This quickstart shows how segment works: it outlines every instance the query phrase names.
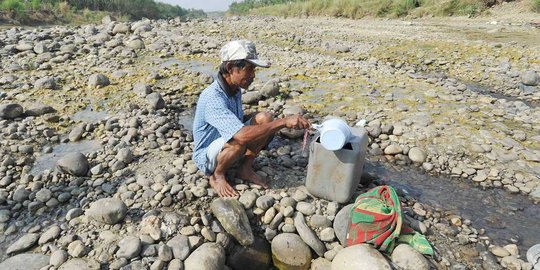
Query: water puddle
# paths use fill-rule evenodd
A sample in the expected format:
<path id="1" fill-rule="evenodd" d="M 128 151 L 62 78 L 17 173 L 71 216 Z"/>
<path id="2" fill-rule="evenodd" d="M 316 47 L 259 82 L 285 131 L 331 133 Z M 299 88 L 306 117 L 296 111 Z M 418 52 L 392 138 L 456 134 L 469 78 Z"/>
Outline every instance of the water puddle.
<path id="1" fill-rule="evenodd" d="M 177 116 L 178 123 L 182 125 L 183 127 L 184 128 L 190 130 L 188 131 L 193 131 L 193 124 L 195 112 L 196 107 L 193 107 L 193 109 L 184 111 Z"/>
<path id="2" fill-rule="evenodd" d="M 42 172 L 47 169 L 52 171 L 55 167 L 58 160 L 64 156 L 69 153 L 76 152 L 80 152 L 84 154 L 87 154 L 95 151 L 101 149 L 101 143 L 95 139 L 91 141 L 86 141 L 74 142 L 63 144 L 58 145 L 54 147 L 52 152 L 38 157 L 34 163 L 34 164 L 29 174 L 36 175 Z"/>
<path id="3" fill-rule="evenodd" d="M 107 112 L 105 111 L 96 111 L 91 107 L 93 106 L 89 106 L 84 110 L 76 113 L 72 116 L 72 120 L 90 123 L 95 123 L 100 121 L 103 120 L 109 116 Z"/>
<path id="4" fill-rule="evenodd" d="M 197 72 L 211 76 L 215 75 L 217 71 L 217 67 L 213 64 L 209 62 L 197 60 L 182 60 L 174 58 L 169 58 L 171 59 L 166 59 L 158 65 L 159 69 L 169 68 L 173 67 L 178 66 L 191 71 Z"/>
<path id="5" fill-rule="evenodd" d="M 509 244 L 511 239 L 518 239 L 520 254 L 525 254 L 528 248 L 540 242 L 540 228 L 538 224 L 540 216 L 540 207 L 534 204 L 525 196 L 511 194 L 502 189 L 491 189 L 483 190 L 470 183 L 442 176 L 437 177 L 423 174 L 410 168 L 397 168 L 374 162 L 367 162 L 365 168 L 366 172 L 377 176 L 382 182 L 403 190 L 421 202 L 433 207 L 440 208 L 446 211 L 450 211 L 472 221 L 473 226 L 478 229 L 484 228 L 487 234 L 496 244 L 501 245 Z"/>

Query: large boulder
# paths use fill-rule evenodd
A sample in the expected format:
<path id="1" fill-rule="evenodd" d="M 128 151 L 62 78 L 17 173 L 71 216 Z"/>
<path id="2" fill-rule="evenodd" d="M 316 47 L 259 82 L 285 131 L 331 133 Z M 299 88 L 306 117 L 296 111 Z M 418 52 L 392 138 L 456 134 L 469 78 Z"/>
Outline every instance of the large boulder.
<path id="1" fill-rule="evenodd" d="M 112 225 L 117 223 L 123 220 L 126 215 L 127 211 L 127 206 L 120 199 L 114 198 L 103 198 L 91 204 L 90 208 L 87 211 L 87 215 L 93 219 L 99 222 Z"/>
<path id="2" fill-rule="evenodd" d="M 17 118 L 23 115 L 24 110 L 22 106 L 18 104 L 2 104 L 4 105 L 0 105 L 0 119 L 12 119 Z"/>
<path id="3" fill-rule="evenodd" d="M 335 257 L 332 263 L 332 270 L 391 270 L 392 268 L 389 263 L 381 253 L 374 249 L 371 245 L 367 244 L 361 244 L 359 245 L 354 245 L 341 250 Z"/>
<path id="4" fill-rule="evenodd" d="M 45 255 L 39 254 L 20 254 L 15 256 L 11 257 L 0 263 L 0 269 L 13 270 L 39 270 L 48 265 L 49 263 L 49 257 Z"/>
<path id="5" fill-rule="evenodd" d="M 399 244 L 393 251 L 391 256 L 392 262 L 393 262 L 404 270 L 428 270 L 430 269 L 428 260 L 420 253 L 410 246 L 405 244 Z"/>
<path id="6" fill-rule="evenodd" d="M 185 270 L 219 270 L 224 269 L 225 261 L 225 252 L 222 246 L 218 244 L 214 243 L 205 243 L 195 250 L 184 262 Z"/>
<path id="7" fill-rule="evenodd" d="M 88 173 L 89 165 L 86 156 L 78 152 L 73 153 L 69 153 L 57 161 L 57 165 L 59 169 L 75 176 L 84 176 Z"/>
<path id="8" fill-rule="evenodd" d="M 252 245 L 254 241 L 253 233 L 250 224 L 243 206 L 237 199 L 229 198 L 220 198 L 213 201 L 211 205 L 211 211 L 216 217 L 227 232 L 233 236 L 241 245 L 248 246 Z"/>
<path id="9" fill-rule="evenodd" d="M 290 233 L 282 233 L 273 238 L 271 245 L 272 256 L 273 262 L 275 267 L 281 270 L 307 270 L 310 266 L 312 257 L 310 249 L 302 240 L 298 235 Z"/>

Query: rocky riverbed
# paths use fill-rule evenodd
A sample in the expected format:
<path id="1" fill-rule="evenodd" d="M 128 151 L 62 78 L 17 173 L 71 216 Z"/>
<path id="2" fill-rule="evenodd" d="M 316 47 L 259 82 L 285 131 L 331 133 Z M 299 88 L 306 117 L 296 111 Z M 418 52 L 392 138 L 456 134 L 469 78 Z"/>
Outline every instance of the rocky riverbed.
<path id="1" fill-rule="evenodd" d="M 496 188 L 534 202 L 540 201 L 540 30 L 531 27 L 526 18 L 497 20 L 492 18 L 400 21 L 396 20 L 351 20 L 316 18 L 300 19 L 234 17 L 182 22 L 177 20 L 118 23 L 107 18 L 99 25 L 0 29 L 0 145 L 0 261 L 0 269 L 22 265 L 27 269 L 234 269 L 357 269 L 362 266 L 374 269 L 533 269 L 535 248 L 526 257 L 523 238 L 494 243 L 483 228 L 443 206 L 420 202 L 413 194 L 399 188 L 407 223 L 427 236 L 437 253 L 428 259 L 403 244 L 385 257 L 368 246 L 345 247 L 346 213 L 350 206 L 315 198 L 304 187 L 308 158 L 300 147 L 302 134 L 284 129 L 268 150 L 263 151 L 255 164 L 259 174 L 270 179 L 271 189 L 266 190 L 234 178 L 236 188 L 241 194 L 238 200 L 218 199 L 192 160 L 191 116 L 199 92 L 214 79 L 220 45 L 235 37 L 255 40 L 260 55 L 273 61 L 270 69 L 258 71 L 258 80 L 243 95 L 246 112 L 266 110 L 280 116 L 302 112 L 315 123 L 330 114 L 343 117 L 352 125 L 364 119 L 370 138 L 368 153 L 370 162 L 381 162 L 459 182 L 465 181 L 484 189 Z M 382 183 L 375 171 L 364 174 L 356 195 Z M 540 243 L 540 229 L 533 230 L 525 243 Z"/>

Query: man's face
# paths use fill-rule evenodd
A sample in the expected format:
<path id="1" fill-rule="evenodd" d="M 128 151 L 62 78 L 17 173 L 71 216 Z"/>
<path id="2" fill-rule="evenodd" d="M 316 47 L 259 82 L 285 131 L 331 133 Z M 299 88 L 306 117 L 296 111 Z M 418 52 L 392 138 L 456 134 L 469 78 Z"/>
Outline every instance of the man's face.
<path id="1" fill-rule="evenodd" d="M 231 80 L 233 83 L 244 89 L 248 89 L 255 77 L 255 69 L 256 67 L 252 64 L 246 61 L 246 65 L 242 68 L 233 68 L 231 72 L 230 71 Z"/>

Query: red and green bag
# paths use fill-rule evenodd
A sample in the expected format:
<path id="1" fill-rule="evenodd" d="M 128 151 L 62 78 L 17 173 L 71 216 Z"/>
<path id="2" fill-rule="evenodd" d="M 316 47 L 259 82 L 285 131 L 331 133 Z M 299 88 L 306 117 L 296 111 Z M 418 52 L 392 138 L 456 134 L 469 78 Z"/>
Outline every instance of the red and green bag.
<path id="1" fill-rule="evenodd" d="M 403 223 L 401 205 L 399 198 L 393 187 L 385 185 L 373 188 L 367 192 L 362 194 L 357 197 L 353 206 L 350 211 L 349 229 L 347 236 L 347 246 L 363 243 L 368 243 L 373 245 L 382 252 L 391 253 L 394 248 L 396 242 L 405 243 L 410 245 L 422 254 L 433 255 L 433 249 L 425 237 L 421 234 L 407 227 Z"/>

